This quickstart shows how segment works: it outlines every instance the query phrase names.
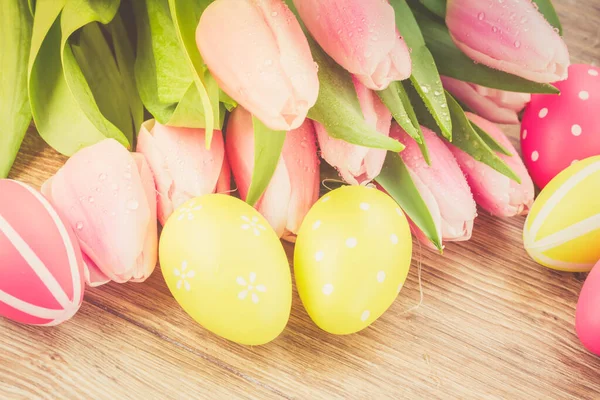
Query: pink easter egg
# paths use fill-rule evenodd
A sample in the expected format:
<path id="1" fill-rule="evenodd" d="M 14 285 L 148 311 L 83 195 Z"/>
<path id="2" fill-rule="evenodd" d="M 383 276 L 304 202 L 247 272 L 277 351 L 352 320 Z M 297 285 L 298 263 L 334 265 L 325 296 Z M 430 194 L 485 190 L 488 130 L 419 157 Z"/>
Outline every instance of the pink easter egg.
<path id="1" fill-rule="evenodd" d="M 84 290 L 84 282 L 82 254 L 77 239 L 69 225 L 40 193 L 25 184 L 10 180 L 0 180 L 0 315 L 18 322 L 33 325 L 56 325 L 69 319 L 76 313 L 82 302 Z"/>
<path id="2" fill-rule="evenodd" d="M 580 340 L 585 347 L 591 352 L 600 356 L 600 262 L 593 267 L 584 284 L 581 292 L 579 298 L 576 311 L 576 330 Z"/>
<path id="3" fill-rule="evenodd" d="M 532 99 L 525 109 L 521 129 L 521 145 L 524 161 L 534 182 L 538 187 L 543 188 L 559 173 L 573 163 L 586 158 L 600 154 L 600 68 L 582 64 L 570 65 L 568 79 L 553 84 L 561 91 L 560 95 L 532 95 Z"/>

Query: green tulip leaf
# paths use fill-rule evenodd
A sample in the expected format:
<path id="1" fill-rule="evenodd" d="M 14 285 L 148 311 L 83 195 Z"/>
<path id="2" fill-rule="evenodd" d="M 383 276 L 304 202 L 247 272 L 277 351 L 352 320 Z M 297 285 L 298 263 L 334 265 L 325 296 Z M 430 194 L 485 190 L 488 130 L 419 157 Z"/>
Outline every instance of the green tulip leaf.
<path id="1" fill-rule="evenodd" d="M 551 0 L 533 0 L 534 5 L 536 6 L 540 12 L 544 17 L 552 26 L 558 30 L 558 32 L 562 37 L 563 33 L 563 29 L 560 20 L 554 7 Z"/>
<path id="2" fill-rule="evenodd" d="M 168 0 L 169 6 L 177 36 L 186 56 L 187 64 L 193 73 L 193 78 L 204 110 L 206 137 L 206 146 L 209 147 L 212 140 L 212 136 L 215 122 L 220 120 L 220 110 L 219 103 L 220 99 L 218 86 L 208 70 L 201 56 L 196 44 L 195 33 L 202 13 L 211 2 L 207 0 L 192 2 L 188 0 Z"/>
<path id="3" fill-rule="evenodd" d="M 35 0 L 28 0 L 27 3 L 28 7 L 31 17 L 33 17 L 35 13 Z"/>
<path id="4" fill-rule="evenodd" d="M 129 109 L 129 96 L 125 90 L 125 83 L 114 58 L 111 49 L 97 23 L 91 23 L 82 27 L 70 47 L 74 57 L 65 62 L 65 75 L 70 86 L 72 77 L 68 68 L 74 68 L 79 79 L 83 76 L 85 80 L 78 80 L 73 82 L 84 87 L 89 86 L 90 93 L 94 97 L 78 98 L 80 104 L 86 101 L 90 104 L 96 104 L 98 113 L 98 123 L 105 123 L 104 119 L 108 120 L 121 132 L 125 135 L 129 143 L 132 144 L 135 131 L 131 113 L 123 111 Z M 95 110 L 88 117 L 92 122 L 96 114 Z M 77 65 L 70 65 L 74 60 Z M 77 93 L 77 90 L 72 89 L 72 93 Z M 82 75 L 79 75 L 78 65 L 80 70 Z M 107 129 L 113 129 L 108 125 Z"/>
<path id="5" fill-rule="evenodd" d="M 322 124 L 329 136 L 354 144 L 366 147 L 390 150 L 397 152 L 403 150 L 404 146 L 399 142 L 379 132 L 365 121 L 350 74 L 346 71 L 325 53 L 310 35 L 298 17 L 298 19 L 307 37 L 314 61 L 318 64 L 319 92 L 316 104 L 309 110 L 308 117 Z M 285 0 L 288 6 L 297 16 L 297 11 L 294 6 L 292 0 Z"/>
<path id="6" fill-rule="evenodd" d="M 396 153 L 388 152 L 382 169 L 380 174 L 375 180 L 399 205 L 411 220 L 429 239 L 441 252 L 442 249 L 442 240 L 431 213 L 419 192 L 408 170 L 401 157 Z"/>
<path id="7" fill-rule="evenodd" d="M 109 25 L 113 47 L 115 51 L 116 60 L 123 84 L 123 88 L 127 96 L 131 115 L 134 125 L 134 133 L 137 134 L 144 120 L 144 107 L 138 92 L 135 82 L 135 74 L 134 70 L 135 58 L 133 46 L 126 29 L 120 14 L 117 14 L 113 20 Z"/>
<path id="8" fill-rule="evenodd" d="M 486 164 L 500 173 L 517 182 L 520 183 L 520 179 L 516 173 L 503 161 L 478 133 L 457 101 L 446 91 L 446 96 L 448 100 L 448 108 L 453 124 L 453 138 L 452 145 L 464 151 L 470 155 L 476 160 Z M 439 128 L 428 112 L 415 90 L 405 85 L 406 88 L 420 122 L 426 127 L 435 132 L 438 136 L 443 137 Z M 490 136 L 488 140 L 493 140 Z"/>
<path id="9" fill-rule="evenodd" d="M 31 120 L 31 113 L 28 100 L 27 85 L 27 68 L 32 29 L 32 18 L 26 0 L 18 0 L 5 3 L 0 14 L 0 117 L 2 124 L 0 131 L 0 179 L 6 178 L 13 164 Z"/>
<path id="10" fill-rule="evenodd" d="M 420 125 L 409 98 L 401 82 L 392 82 L 387 89 L 378 92 L 379 97 L 390 111 L 395 121 L 418 143 L 422 153 L 427 163 L 430 164 L 430 158 Z"/>
<path id="11" fill-rule="evenodd" d="M 486 87 L 515 92 L 556 94 L 560 92 L 552 85 L 533 82 L 517 76 L 490 68 L 481 64 L 477 64 L 456 47 L 444 22 L 431 15 L 418 4 L 411 7 L 418 22 L 427 45 L 437 63 L 438 69 L 441 75 L 448 76 L 456 79 L 481 85 Z"/>
<path id="12" fill-rule="evenodd" d="M 251 183 L 247 195 L 246 202 L 252 206 L 254 206 L 262 196 L 269 184 L 279 162 L 286 135 L 286 131 L 275 131 L 269 128 L 265 125 L 257 118 L 253 116 L 254 140 L 254 168 Z"/>
<path id="13" fill-rule="evenodd" d="M 505 147 L 497 141 L 490 135 L 484 130 L 476 124 L 474 122 L 470 121 L 473 128 L 485 143 L 489 146 L 491 150 L 501 153 L 508 156 L 512 156 L 511 152 Z"/>
<path id="14" fill-rule="evenodd" d="M 397 28 L 402 35 L 407 45 L 411 50 L 412 70 L 412 74 L 410 78 L 422 99 L 446 138 L 451 141 L 452 135 L 452 122 L 447 113 L 447 105 L 442 84 L 436 63 L 426 44 L 418 24 L 406 0 L 391 0 L 390 4 L 394 7 Z"/>
<path id="15" fill-rule="evenodd" d="M 206 128 L 206 118 L 201 97 L 196 85 L 193 72 L 190 67 L 189 62 L 179 39 L 172 19 L 167 0 L 140 0 L 132 2 L 137 30 L 136 57 L 134 68 L 137 88 L 143 103 L 146 108 L 158 122 L 164 125 L 183 126 L 191 128 Z M 172 68 L 175 63 L 176 67 Z"/>
<path id="16" fill-rule="evenodd" d="M 38 131 L 47 143 L 58 151 L 66 155 L 71 155 L 84 147 L 92 145 L 106 138 L 112 138 L 127 146 L 131 145 L 123 132 L 103 116 L 97 105 L 91 90 L 67 40 L 78 29 L 96 21 L 108 23 L 116 11 L 115 2 L 107 1 L 97 1 L 91 2 L 71 0 L 67 3 L 63 0 L 37 0 L 36 5 L 28 72 L 28 80 L 31 111 Z M 95 60 L 105 65 L 107 60 Z M 78 33 L 73 40 L 77 40 Z"/>
<path id="17" fill-rule="evenodd" d="M 420 0 L 420 3 L 432 13 L 439 17 L 443 19 L 445 19 L 446 11 L 446 0 Z"/>

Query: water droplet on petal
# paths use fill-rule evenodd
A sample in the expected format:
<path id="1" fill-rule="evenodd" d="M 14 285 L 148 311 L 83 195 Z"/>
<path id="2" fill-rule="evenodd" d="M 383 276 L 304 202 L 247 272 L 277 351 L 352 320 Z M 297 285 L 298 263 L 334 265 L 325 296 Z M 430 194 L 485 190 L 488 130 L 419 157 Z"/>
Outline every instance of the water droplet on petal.
<path id="1" fill-rule="evenodd" d="M 101 173 L 99 176 L 99 180 L 102 181 L 106 180 L 107 176 L 105 173 Z"/>
<path id="2" fill-rule="evenodd" d="M 94 198 L 90 196 L 88 199 L 89 204 L 90 203 L 94 203 L 95 199 Z"/>
<path id="3" fill-rule="evenodd" d="M 132 176 L 131 173 L 127 172 L 124 174 L 124 178 L 127 179 L 131 179 Z"/>
<path id="4" fill-rule="evenodd" d="M 137 201 L 138 200 L 132 199 L 127 202 L 127 208 L 130 210 L 137 210 L 139 207 L 139 202 Z"/>
<path id="5" fill-rule="evenodd" d="M 82 223 L 81 221 L 76 223 L 76 229 L 79 231 L 81 231 L 84 227 L 83 221 Z"/>
<path id="6" fill-rule="evenodd" d="M 521 42 L 518 40 L 514 42 L 515 49 L 516 48 L 520 48 L 521 46 Z"/>
<path id="7" fill-rule="evenodd" d="M 485 14 L 484 12 L 480 12 L 478 15 L 478 20 L 483 21 L 485 18 Z"/>
<path id="8" fill-rule="evenodd" d="M 272 17 L 276 17 L 278 16 L 278 12 L 277 11 L 273 11 L 271 14 Z"/>

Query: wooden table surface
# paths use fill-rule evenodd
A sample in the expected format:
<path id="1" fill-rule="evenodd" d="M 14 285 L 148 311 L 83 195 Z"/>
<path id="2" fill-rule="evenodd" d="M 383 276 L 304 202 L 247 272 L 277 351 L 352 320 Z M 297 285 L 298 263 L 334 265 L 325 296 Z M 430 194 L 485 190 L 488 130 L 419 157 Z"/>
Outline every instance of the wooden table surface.
<path id="1" fill-rule="evenodd" d="M 368 329 L 350 336 L 333 336 L 318 329 L 309 318 L 294 290 L 292 314 L 287 328 L 277 340 L 263 347 L 243 347 L 212 335 L 186 315 L 171 296 L 159 270 L 144 284 L 111 284 L 87 291 L 81 311 L 69 322 L 54 328 L 27 327 L 0 319 L 0 398 L 89 399 L 287 398 L 317 398 L 531 399 L 600 399 L 600 359 L 584 351 L 574 332 L 575 306 L 585 275 L 555 272 L 534 264 L 523 250 L 521 236 L 524 218 L 504 219 L 492 218 L 482 213 L 476 221 L 472 241 L 448 245 L 443 256 L 416 247 L 408 281 L 392 308 Z M 573 62 L 600 63 L 600 3 L 596 0 L 555 0 L 556 6 L 562 19 Z M 64 163 L 65 159 L 47 147 L 32 129 L 27 138 L 10 177 L 38 186 Z M 416 311 L 404 312 L 419 302 L 417 271 L 421 261 L 424 301 Z M 294 247 L 284 244 L 290 261 Z M 511 129 L 513 140 L 518 131 Z"/>

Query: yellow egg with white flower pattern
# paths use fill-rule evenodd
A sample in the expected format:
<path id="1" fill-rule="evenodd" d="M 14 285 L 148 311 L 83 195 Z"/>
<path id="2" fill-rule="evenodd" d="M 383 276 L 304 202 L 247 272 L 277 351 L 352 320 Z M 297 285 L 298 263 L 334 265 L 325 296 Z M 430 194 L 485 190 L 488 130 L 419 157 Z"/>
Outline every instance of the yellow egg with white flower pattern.
<path id="1" fill-rule="evenodd" d="M 209 331 L 235 342 L 248 345 L 258 345 L 270 342 L 283 331 L 289 318 L 291 307 L 291 275 L 287 258 L 280 241 L 268 223 L 256 210 L 237 198 L 213 193 L 189 201 L 176 210 L 166 223 L 162 232 L 159 249 L 161 269 L 167 284 L 175 299 L 188 314 Z"/>
<path id="2" fill-rule="evenodd" d="M 321 329 L 334 334 L 350 334 L 364 329 L 381 316 L 395 300 L 405 281 L 410 267 L 412 242 L 409 226 L 405 216 L 396 203 L 387 195 L 375 189 L 358 186 L 348 186 L 334 190 L 323 197 L 315 204 L 306 217 L 297 236 L 294 258 L 294 268 L 297 288 L 302 302 L 311 318 Z"/>

